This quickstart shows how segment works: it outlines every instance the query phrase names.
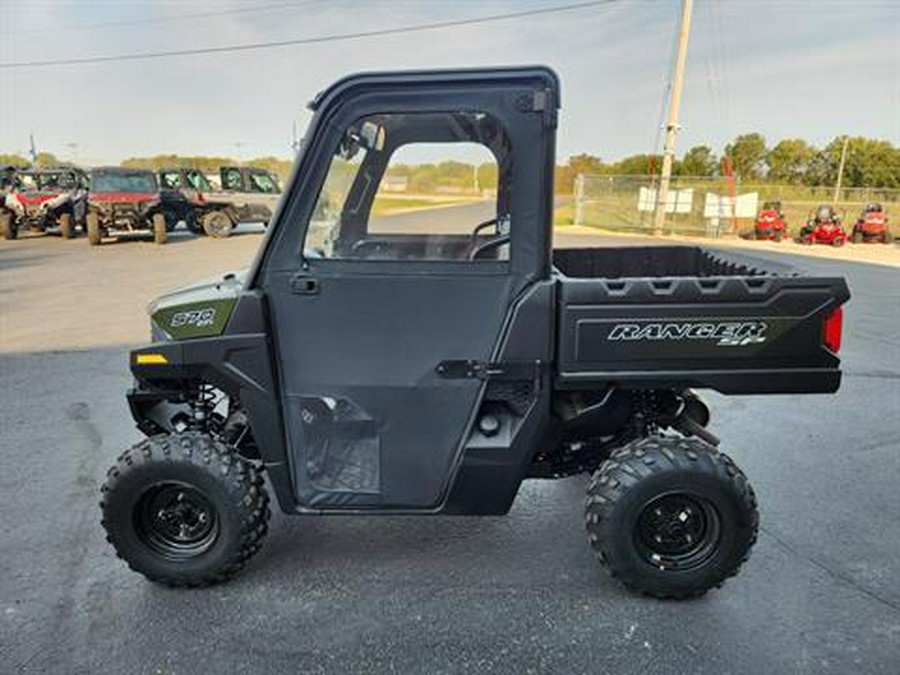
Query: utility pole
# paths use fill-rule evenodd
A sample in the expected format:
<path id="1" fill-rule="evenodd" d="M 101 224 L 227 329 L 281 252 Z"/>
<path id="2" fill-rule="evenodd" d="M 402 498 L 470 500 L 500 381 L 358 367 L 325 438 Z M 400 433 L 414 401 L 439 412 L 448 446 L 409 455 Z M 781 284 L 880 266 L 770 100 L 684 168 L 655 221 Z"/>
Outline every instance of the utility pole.
<path id="1" fill-rule="evenodd" d="M 672 167 L 675 152 L 679 110 L 683 85 L 692 10 L 693 0 L 683 0 L 677 60 L 672 84 L 662 166 L 656 208 L 654 216 L 654 236 L 661 236 L 665 219 L 665 210 L 668 198 Z"/>
<path id="2" fill-rule="evenodd" d="M 297 125 L 296 121 L 292 121 L 292 136 L 291 147 L 295 155 L 299 152 L 300 144 L 297 133 Z"/>
<path id="3" fill-rule="evenodd" d="M 842 180 L 845 164 L 846 155 L 848 147 L 849 137 L 845 135 L 843 143 L 837 179 L 833 197 L 833 205 L 836 206 L 838 202 L 842 185 Z"/>

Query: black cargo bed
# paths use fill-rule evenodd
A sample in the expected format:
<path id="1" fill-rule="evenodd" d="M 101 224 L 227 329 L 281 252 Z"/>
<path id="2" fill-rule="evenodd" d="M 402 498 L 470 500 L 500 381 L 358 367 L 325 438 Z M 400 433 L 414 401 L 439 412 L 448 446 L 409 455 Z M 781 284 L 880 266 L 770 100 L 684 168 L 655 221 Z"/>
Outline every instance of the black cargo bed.
<path id="1" fill-rule="evenodd" d="M 730 252 L 716 251 L 695 246 L 648 246 L 644 247 L 614 247 L 553 249 L 553 263 L 558 271 L 570 278 L 601 278 L 614 279 L 630 277 L 687 277 L 788 275 L 797 273 L 792 267 Z"/>
<path id="2" fill-rule="evenodd" d="M 737 254 L 718 252 L 696 247 L 660 246 L 636 248 L 565 249 L 553 252 L 557 278 L 557 387 L 564 389 L 581 389 L 613 385 L 636 388 L 711 388 L 726 393 L 830 392 L 836 390 L 840 382 L 839 359 L 823 342 L 824 323 L 850 296 L 844 279 L 805 277 L 789 266 Z"/>

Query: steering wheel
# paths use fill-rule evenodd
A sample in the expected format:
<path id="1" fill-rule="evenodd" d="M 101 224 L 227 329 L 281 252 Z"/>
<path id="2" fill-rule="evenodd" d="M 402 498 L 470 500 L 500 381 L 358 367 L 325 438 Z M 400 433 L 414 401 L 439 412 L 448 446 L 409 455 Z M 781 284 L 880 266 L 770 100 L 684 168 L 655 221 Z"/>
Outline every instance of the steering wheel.
<path id="1" fill-rule="evenodd" d="M 478 259 L 481 253 L 488 250 L 499 247 L 510 242 L 510 234 L 504 234 L 477 245 L 471 248 L 466 258 L 471 261 Z"/>
<path id="2" fill-rule="evenodd" d="M 471 238 L 471 244 L 474 248 L 477 237 L 481 231 L 491 226 L 496 226 L 498 222 L 498 218 L 496 216 L 477 225 L 473 230 L 470 236 Z"/>

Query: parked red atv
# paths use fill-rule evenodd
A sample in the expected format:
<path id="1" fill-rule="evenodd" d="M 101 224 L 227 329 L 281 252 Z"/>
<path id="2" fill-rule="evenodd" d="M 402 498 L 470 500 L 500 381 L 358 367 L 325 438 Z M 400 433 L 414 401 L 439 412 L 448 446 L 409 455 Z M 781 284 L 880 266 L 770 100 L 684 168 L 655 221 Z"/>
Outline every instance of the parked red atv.
<path id="1" fill-rule="evenodd" d="M 55 228 L 64 239 L 74 237 L 76 224 L 83 228 L 87 204 L 88 176 L 80 169 L 69 166 L 61 167 L 19 170 L 14 173 L 4 199 L 4 211 L 0 216 L 0 228 L 5 239 L 15 239 L 23 229 L 41 233 Z"/>
<path id="2" fill-rule="evenodd" d="M 798 242 L 802 244 L 823 244 L 835 246 L 843 246 L 847 240 L 847 234 L 841 226 L 842 219 L 831 205 L 821 205 L 814 210 L 810 212 L 806 224 L 801 230 Z"/>
<path id="3" fill-rule="evenodd" d="M 866 205 L 853 228 L 852 239 L 853 243 L 870 243 L 875 242 L 890 243 L 893 239 L 888 227 L 888 219 L 882 205 L 878 203 L 871 203 Z"/>
<path id="4" fill-rule="evenodd" d="M 787 228 L 785 219 L 781 209 L 781 205 L 780 201 L 766 201 L 756 217 L 754 233 L 757 240 L 773 240 L 778 242 L 787 235 Z"/>
<path id="5" fill-rule="evenodd" d="M 157 244 L 164 244 L 167 240 L 167 230 L 161 194 L 155 174 L 149 170 L 110 167 L 93 169 L 90 173 L 90 194 L 86 225 L 89 244 L 93 246 L 100 245 L 104 237 L 117 237 L 137 234 L 150 235 Z"/>

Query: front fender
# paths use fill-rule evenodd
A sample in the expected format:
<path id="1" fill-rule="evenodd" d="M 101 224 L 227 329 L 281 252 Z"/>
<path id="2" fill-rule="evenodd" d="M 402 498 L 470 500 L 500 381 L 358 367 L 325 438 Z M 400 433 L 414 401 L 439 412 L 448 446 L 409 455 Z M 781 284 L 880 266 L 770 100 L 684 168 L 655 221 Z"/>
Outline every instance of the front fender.
<path id="1" fill-rule="evenodd" d="M 246 411 L 250 428 L 280 504 L 285 511 L 292 511 L 296 505 L 288 467 L 287 443 L 281 411 L 281 403 L 268 339 L 264 333 L 247 333 L 186 340 L 158 342 L 133 350 L 130 355 L 130 367 L 137 384 L 128 394 L 129 407 L 139 429 L 148 435 L 172 430 L 172 417 L 187 409 L 185 394 L 201 383 L 210 384 L 239 401 Z"/>

